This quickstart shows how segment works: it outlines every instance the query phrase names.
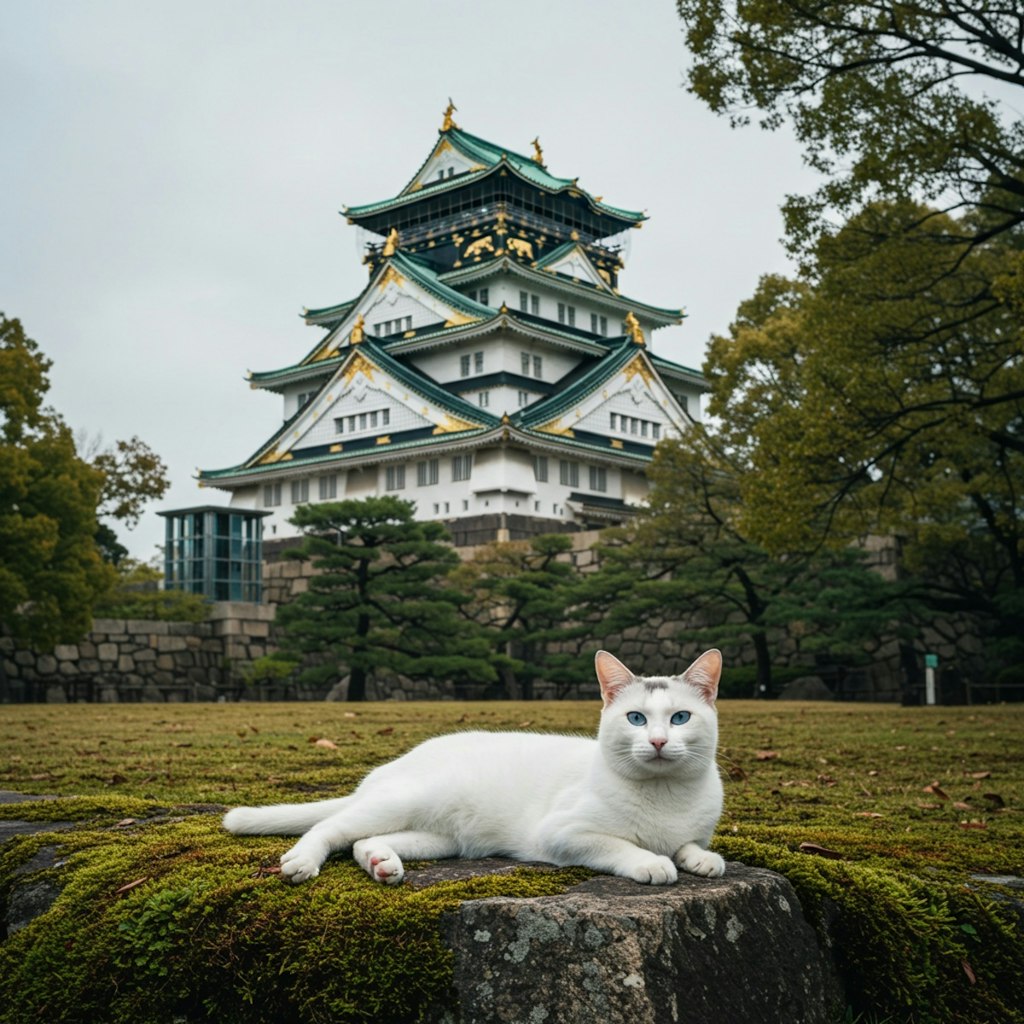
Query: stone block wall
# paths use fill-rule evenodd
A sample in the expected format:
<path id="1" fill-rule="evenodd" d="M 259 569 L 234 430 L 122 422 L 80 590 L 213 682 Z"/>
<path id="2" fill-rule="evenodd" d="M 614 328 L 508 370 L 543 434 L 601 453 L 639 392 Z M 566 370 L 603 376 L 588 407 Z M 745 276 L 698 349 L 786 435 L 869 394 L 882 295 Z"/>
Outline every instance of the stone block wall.
<path id="1" fill-rule="evenodd" d="M 225 602 L 212 605 L 208 619 L 199 623 L 143 620 L 95 619 L 90 633 L 78 643 L 57 645 L 52 652 L 40 653 L 17 646 L 10 637 L 0 637 L 0 651 L 7 693 L 0 694 L 1 700 L 79 701 L 153 701 L 209 700 L 238 696 L 237 666 L 267 653 L 274 608 L 264 605 Z"/>

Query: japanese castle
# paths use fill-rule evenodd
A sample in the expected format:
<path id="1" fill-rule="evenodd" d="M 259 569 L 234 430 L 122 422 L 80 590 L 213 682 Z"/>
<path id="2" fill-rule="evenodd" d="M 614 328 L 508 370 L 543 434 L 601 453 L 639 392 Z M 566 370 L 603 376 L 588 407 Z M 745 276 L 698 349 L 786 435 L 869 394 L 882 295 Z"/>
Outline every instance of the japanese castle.
<path id="1" fill-rule="evenodd" d="M 656 328 L 681 322 L 682 310 L 650 306 L 619 291 L 625 233 L 642 225 L 645 214 L 611 206 L 572 180 L 550 174 L 538 140 L 527 156 L 461 130 L 450 103 L 436 141 L 408 184 L 395 197 L 344 209 L 343 214 L 373 238 L 365 253 L 369 281 L 358 295 L 303 314 L 322 336 L 301 359 L 281 368 L 249 373 L 250 385 L 282 395 L 284 422 L 246 461 L 230 468 L 200 471 L 200 485 L 230 491 L 230 509 L 262 518 L 265 540 L 295 535 L 288 521 L 296 505 L 388 493 L 414 502 L 418 518 L 445 520 L 457 545 L 520 538 L 542 532 L 595 527 L 626 520 L 647 495 L 646 467 L 660 438 L 678 435 L 698 412 L 704 381 L 699 372 L 655 356 L 651 339 Z"/>

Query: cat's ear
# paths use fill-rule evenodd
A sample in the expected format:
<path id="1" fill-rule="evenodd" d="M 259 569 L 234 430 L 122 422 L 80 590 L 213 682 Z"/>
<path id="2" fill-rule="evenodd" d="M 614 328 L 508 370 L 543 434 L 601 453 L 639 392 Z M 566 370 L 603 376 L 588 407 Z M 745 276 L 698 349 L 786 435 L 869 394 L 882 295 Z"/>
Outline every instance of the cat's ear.
<path id="1" fill-rule="evenodd" d="M 700 690 L 705 700 L 710 704 L 714 704 L 717 696 L 722 667 L 722 656 L 720 650 L 712 649 L 701 655 L 684 673 L 682 677 L 684 681 Z"/>
<path id="2" fill-rule="evenodd" d="M 604 706 L 609 707 L 620 689 L 636 681 L 634 675 L 616 658 L 604 650 L 597 652 L 595 659 L 595 667 L 597 676 L 601 689 Z"/>

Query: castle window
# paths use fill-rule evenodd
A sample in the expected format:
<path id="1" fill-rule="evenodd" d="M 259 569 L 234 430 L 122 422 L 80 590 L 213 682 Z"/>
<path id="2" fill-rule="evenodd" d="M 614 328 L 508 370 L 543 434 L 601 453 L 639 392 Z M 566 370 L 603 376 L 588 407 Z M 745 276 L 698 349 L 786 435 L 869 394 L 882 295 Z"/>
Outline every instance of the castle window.
<path id="1" fill-rule="evenodd" d="M 607 492 L 607 470 L 603 467 L 589 466 L 589 478 L 590 490 L 594 491 L 603 492 Z"/>
<path id="2" fill-rule="evenodd" d="M 282 502 L 282 486 L 280 482 L 263 485 L 263 503 L 264 507 L 271 507 L 280 506 Z"/>
<path id="3" fill-rule="evenodd" d="M 579 464 L 575 462 L 564 460 L 560 460 L 559 469 L 559 478 L 562 485 L 575 487 L 579 487 Z"/>
<path id="4" fill-rule="evenodd" d="M 530 372 L 530 357 L 529 353 L 523 352 L 521 355 L 521 371 L 524 376 L 529 376 Z"/>
<path id="5" fill-rule="evenodd" d="M 297 410 L 300 410 L 312 401 L 317 393 L 316 389 L 308 392 L 299 393 L 297 397 Z"/>
<path id="6" fill-rule="evenodd" d="M 519 291 L 519 307 L 521 312 L 528 312 L 529 305 L 529 294 L 525 291 Z"/>
<path id="7" fill-rule="evenodd" d="M 538 379 L 542 378 L 542 357 L 538 355 L 534 355 L 532 358 L 533 368 L 533 376 Z"/>
<path id="8" fill-rule="evenodd" d="M 482 408 L 487 408 L 489 405 L 489 392 L 483 391 L 478 394 L 478 405 Z"/>
<path id="9" fill-rule="evenodd" d="M 417 486 L 428 486 L 438 483 L 438 459 L 419 461 L 416 465 L 417 473 Z"/>
<path id="10" fill-rule="evenodd" d="M 590 314 L 591 330 L 592 333 L 599 334 L 606 337 L 608 333 L 608 324 L 607 317 L 592 313 Z"/>
<path id="11" fill-rule="evenodd" d="M 290 487 L 291 503 L 295 505 L 308 502 L 309 498 L 309 482 L 307 478 L 302 480 L 292 480 Z"/>
<path id="12" fill-rule="evenodd" d="M 337 494 L 337 477 L 334 473 L 329 475 L 320 476 L 318 480 L 318 497 L 320 501 L 330 500 L 336 498 Z"/>
<path id="13" fill-rule="evenodd" d="M 466 481 L 471 478 L 472 466 L 472 454 L 465 454 L 453 456 L 451 462 L 452 482 Z"/>
<path id="14" fill-rule="evenodd" d="M 482 373 L 484 366 L 484 354 L 482 351 L 474 352 L 474 373 Z"/>
<path id="15" fill-rule="evenodd" d="M 479 297 L 478 301 L 482 304 L 487 306 L 489 303 L 489 288 L 481 288 L 479 292 Z"/>
<path id="16" fill-rule="evenodd" d="M 539 482 L 546 482 L 548 479 L 548 459 L 544 456 L 534 456 L 534 470 L 535 480 Z"/>
<path id="17" fill-rule="evenodd" d="M 571 326 L 575 325 L 576 310 L 574 306 L 562 303 L 558 303 L 558 322 L 564 324 Z"/>
<path id="18" fill-rule="evenodd" d="M 531 295 L 531 314 L 539 316 L 540 314 L 540 297 L 537 295 Z"/>
<path id="19" fill-rule="evenodd" d="M 390 410 L 385 408 L 368 412 L 340 417 L 334 419 L 336 433 L 340 434 L 347 433 L 357 433 L 371 429 L 375 429 L 379 426 L 388 427 L 390 420 Z"/>
<path id="20" fill-rule="evenodd" d="M 388 466 L 385 473 L 386 481 L 386 491 L 392 491 L 400 490 L 405 488 L 405 465 L 398 465 L 396 466 Z"/>
<path id="21" fill-rule="evenodd" d="M 529 404 L 530 398 L 530 393 L 520 389 L 517 394 L 518 406 L 521 408 Z"/>

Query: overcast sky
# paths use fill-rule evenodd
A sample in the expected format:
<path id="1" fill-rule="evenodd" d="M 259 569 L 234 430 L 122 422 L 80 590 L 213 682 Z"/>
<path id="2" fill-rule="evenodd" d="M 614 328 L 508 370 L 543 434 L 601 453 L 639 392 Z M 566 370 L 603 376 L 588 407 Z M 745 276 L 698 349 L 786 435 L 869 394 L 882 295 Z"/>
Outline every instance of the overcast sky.
<path id="1" fill-rule="evenodd" d="M 520 0 L 510 3 L 409 0 L 365 2 L 226 0 L 28 0 L 4 4 L 0 28 L 0 109 L 4 154 L 0 166 L 0 311 L 18 318 L 52 361 L 50 402 L 75 430 L 113 440 L 139 435 L 166 460 L 173 486 L 159 509 L 228 501 L 227 493 L 196 487 L 195 469 L 233 466 L 251 454 L 281 423 L 280 397 L 248 388 L 245 372 L 291 365 L 320 337 L 298 314 L 355 296 L 365 284 L 358 234 L 337 211 L 393 195 L 404 186 L 433 146 L 449 95 L 461 128 L 521 152 L 539 134 L 548 168 L 617 206 L 648 211 L 650 220 L 631 236 L 622 292 L 656 305 L 685 307 L 685 325 L 659 330 L 653 347 L 665 357 L 699 368 L 708 336 L 724 331 L 762 273 L 786 270 L 779 205 L 787 192 L 806 191 L 812 180 L 788 134 L 731 130 L 682 88 L 688 57 L 672 0 Z M 150 559 L 163 537 L 155 506 L 135 531 L 121 536 L 135 557 Z"/>

